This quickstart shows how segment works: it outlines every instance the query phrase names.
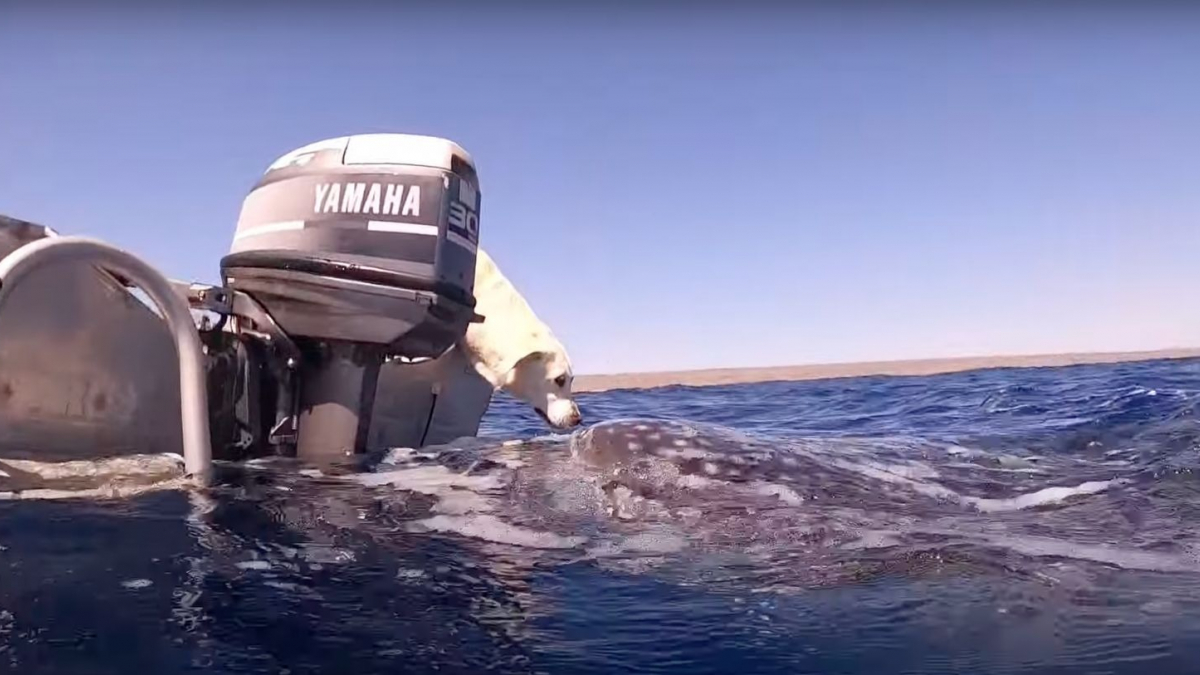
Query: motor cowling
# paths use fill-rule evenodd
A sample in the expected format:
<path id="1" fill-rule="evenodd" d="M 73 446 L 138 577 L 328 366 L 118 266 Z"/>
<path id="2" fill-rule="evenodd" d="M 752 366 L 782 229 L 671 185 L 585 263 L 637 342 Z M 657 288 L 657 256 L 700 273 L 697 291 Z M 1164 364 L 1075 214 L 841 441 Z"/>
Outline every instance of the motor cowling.
<path id="1" fill-rule="evenodd" d="M 388 357 L 437 358 L 462 337 L 475 316 L 473 290 L 479 232 L 480 190 L 472 158 L 460 146 L 446 139 L 408 134 L 364 134 L 318 141 L 288 153 L 273 162 L 244 200 L 230 252 L 220 261 L 223 285 L 233 296 L 231 313 L 240 345 L 235 369 L 263 395 L 250 397 L 249 389 L 231 395 L 250 406 L 238 416 L 244 428 L 259 428 L 269 444 L 308 459 L 364 452 L 379 369 Z"/>
<path id="2" fill-rule="evenodd" d="M 324 140 L 287 153 L 273 163 L 244 200 L 230 253 L 220 261 L 226 287 L 252 294 L 290 336 L 389 346 L 390 353 L 410 357 L 437 357 L 461 337 L 474 314 L 473 283 L 479 232 L 480 189 L 471 157 L 459 145 L 441 138 L 402 134 L 367 134 Z"/>

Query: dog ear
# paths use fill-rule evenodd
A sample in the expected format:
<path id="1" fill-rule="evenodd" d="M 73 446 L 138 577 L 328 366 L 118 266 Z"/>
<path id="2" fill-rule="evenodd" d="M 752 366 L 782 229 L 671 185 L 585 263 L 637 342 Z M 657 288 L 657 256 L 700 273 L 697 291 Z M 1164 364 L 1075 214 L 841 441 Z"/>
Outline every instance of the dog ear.
<path id="1" fill-rule="evenodd" d="M 490 383 L 494 388 L 499 389 L 509 385 L 518 369 L 533 360 L 538 359 L 548 360 L 551 356 L 548 351 L 538 350 L 529 353 L 513 363 L 512 367 L 502 373 L 497 373 L 481 361 L 472 359 L 472 364 L 476 371 Z"/>
<path id="2" fill-rule="evenodd" d="M 527 354 L 517 361 L 509 372 L 515 372 L 518 368 L 523 366 L 536 360 L 541 360 L 544 362 L 551 360 L 552 356 L 549 352 L 542 350 L 537 350 Z"/>

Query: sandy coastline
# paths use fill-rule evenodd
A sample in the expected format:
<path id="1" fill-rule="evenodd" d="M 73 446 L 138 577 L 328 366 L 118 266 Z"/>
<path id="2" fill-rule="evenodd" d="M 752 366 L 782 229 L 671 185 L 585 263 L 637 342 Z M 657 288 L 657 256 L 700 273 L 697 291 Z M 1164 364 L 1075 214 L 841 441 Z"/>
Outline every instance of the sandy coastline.
<path id="1" fill-rule="evenodd" d="M 593 375 L 577 375 L 573 389 L 579 392 L 593 392 L 617 389 L 643 389 L 674 385 L 701 386 L 765 382 L 831 379 L 874 375 L 915 376 L 999 368 L 1026 367 L 1045 367 L 1200 357 L 1200 348 L 1179 348 L 1153 351 L 1086 353 L 951 358 L 897 361 L 822 364 L 753 368 L 710 369 L 702 370 Z"/>

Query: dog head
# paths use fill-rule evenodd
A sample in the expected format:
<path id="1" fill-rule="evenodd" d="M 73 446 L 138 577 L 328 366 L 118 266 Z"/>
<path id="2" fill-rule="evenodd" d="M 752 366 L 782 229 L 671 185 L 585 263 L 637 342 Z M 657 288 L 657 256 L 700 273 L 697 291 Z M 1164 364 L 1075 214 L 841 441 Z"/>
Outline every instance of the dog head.
<path id="1" fill-rule="evenodd" d="M 557 429 L 568 429 L 579 425 L 582 420 L 581 412 L 572 397 L 573 374 L 570 362 L 562 353 L 551 351 L 536 351 L 524 357 L 507 373 L 501 386 L 508 393 L 530 405 L 548 424 Z"/>
<path id="2" fill-rule="evenodd" d="M 484 317 L 483 322 L 471 323 L 460 343 L 464 352 L 479 374 L 489 381 L 494 388 L 501 389 L 529 405 L 551 426 L 557 429 L 567 429 L 580 424 L 582 415 L 572 397 L 573 370 L 565 348 L 545 323 L 541 321 L 526 301 L 481 247 L 477 255 L 474 288 L 476 303 L 475 311 Z"/>

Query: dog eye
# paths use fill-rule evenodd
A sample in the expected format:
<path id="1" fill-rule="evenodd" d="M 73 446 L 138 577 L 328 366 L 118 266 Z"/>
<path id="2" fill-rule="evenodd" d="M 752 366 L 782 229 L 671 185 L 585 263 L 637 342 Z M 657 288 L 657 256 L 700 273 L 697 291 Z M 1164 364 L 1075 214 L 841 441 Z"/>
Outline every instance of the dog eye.
<path id="1" fill-rule="evenodd" d="M 559 387 L 564 387 L 567 382 L 567 377 L 565 374 L 557 377 L 554 381 L 555 385 Z"/>

